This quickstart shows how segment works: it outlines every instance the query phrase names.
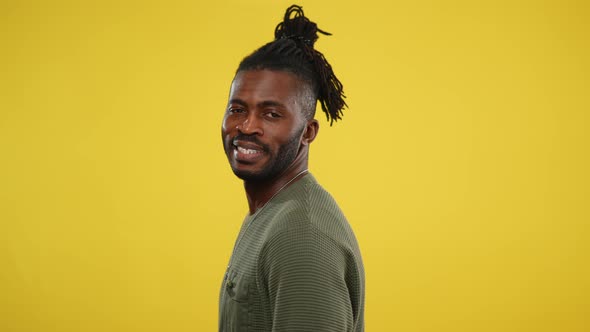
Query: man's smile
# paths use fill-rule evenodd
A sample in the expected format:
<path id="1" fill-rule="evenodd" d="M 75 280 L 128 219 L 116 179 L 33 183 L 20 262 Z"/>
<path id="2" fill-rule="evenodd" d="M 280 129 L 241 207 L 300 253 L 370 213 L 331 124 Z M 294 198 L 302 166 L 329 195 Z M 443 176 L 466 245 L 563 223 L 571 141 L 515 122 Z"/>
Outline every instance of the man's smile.
<path id="1" fill-rule="evenodd" d="M 234 159 L 238 162 L 247 163 L 253 163 L 261 159 L 264 155 L 264 148 L 256 144 L 249 142 L 234 140 L 232 145 L 233 151 L 233 155 Z"/>

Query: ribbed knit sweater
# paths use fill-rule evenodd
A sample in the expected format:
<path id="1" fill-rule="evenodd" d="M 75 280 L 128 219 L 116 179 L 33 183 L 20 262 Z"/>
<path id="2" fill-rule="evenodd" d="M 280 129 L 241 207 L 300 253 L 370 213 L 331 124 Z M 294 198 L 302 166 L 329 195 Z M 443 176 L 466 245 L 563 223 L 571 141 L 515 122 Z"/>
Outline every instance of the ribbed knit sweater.
<path id="1" fill-rule="evenodd" d="M 221 287 L 219 307 L 219 331 L 364 331 L 364 270 L 358 245 L 352 230 L 333 198 L 319 185 L 310 173 L 281 191 L 261 209 L 245 218 L 239 234 Z"/>

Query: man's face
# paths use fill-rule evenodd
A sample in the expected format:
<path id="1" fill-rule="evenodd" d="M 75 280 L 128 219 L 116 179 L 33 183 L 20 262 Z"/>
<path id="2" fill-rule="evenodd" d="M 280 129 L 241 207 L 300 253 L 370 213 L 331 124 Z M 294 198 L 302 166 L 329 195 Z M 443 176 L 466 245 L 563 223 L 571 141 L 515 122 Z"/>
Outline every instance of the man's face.
<path id="1" fill-rule="evenodd" d="M 240 71 L 232 82 L 229 99 L 222 125 L 222 137 L 225 151 L 233 171 L 240 178 L 247 181 L 259 181 L 273 178 L 285 170 L 295 159 L 300 150 L 302 133 L 305 127 L 305 121 L 301 106 L 301 82 L 297 77 L 290 73 L 282 71 L 258 70 Z"/>

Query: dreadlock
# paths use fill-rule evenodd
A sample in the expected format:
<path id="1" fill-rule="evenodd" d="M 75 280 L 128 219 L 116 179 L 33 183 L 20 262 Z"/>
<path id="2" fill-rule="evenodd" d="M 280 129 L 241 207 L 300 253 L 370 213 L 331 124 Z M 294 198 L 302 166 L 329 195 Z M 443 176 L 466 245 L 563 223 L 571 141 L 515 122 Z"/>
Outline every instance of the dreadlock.
<path id="1" fill-rule="evenodd" d="M 307 113 L 310 118 L 314 117 L 316 100 L 320 102 L 322 109 L 331 125 L 341 118 L 343 108 L 347 106 L 344 99 L 343 86 L 334 73 L 331 66 L 322 54 L 313 47 L 318 38 L 318 33 L 325 35 L 331 35 L 330 33 L 320 30 L 315 23 L 305 17 L 301 6 L 291 5 L 286 11 L 283 21 L 276 26 L 273 41 L 264 45 L 242 60 L 237 71 L 266 69 L 271 70 L 286 71 L 292 73 L 309 85 L 313 95 L 312 102 Z"/>

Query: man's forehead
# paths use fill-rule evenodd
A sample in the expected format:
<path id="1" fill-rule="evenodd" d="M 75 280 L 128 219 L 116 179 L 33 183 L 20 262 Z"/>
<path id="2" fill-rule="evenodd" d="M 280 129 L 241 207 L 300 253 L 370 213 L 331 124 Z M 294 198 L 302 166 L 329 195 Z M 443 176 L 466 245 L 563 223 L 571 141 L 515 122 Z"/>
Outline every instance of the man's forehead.
<path id="1" fill-rule="evenodd" d="M 297 76 L 290 72 L 264 69 L 260 70 L 251 70 L 241 71 L 237 73 L 232 82 L 231 88 L 231 92 L 238 92 L 242 91 L 264 93 L 287 95 L 296 94 L 300 88 L 301 82 Z"/>

